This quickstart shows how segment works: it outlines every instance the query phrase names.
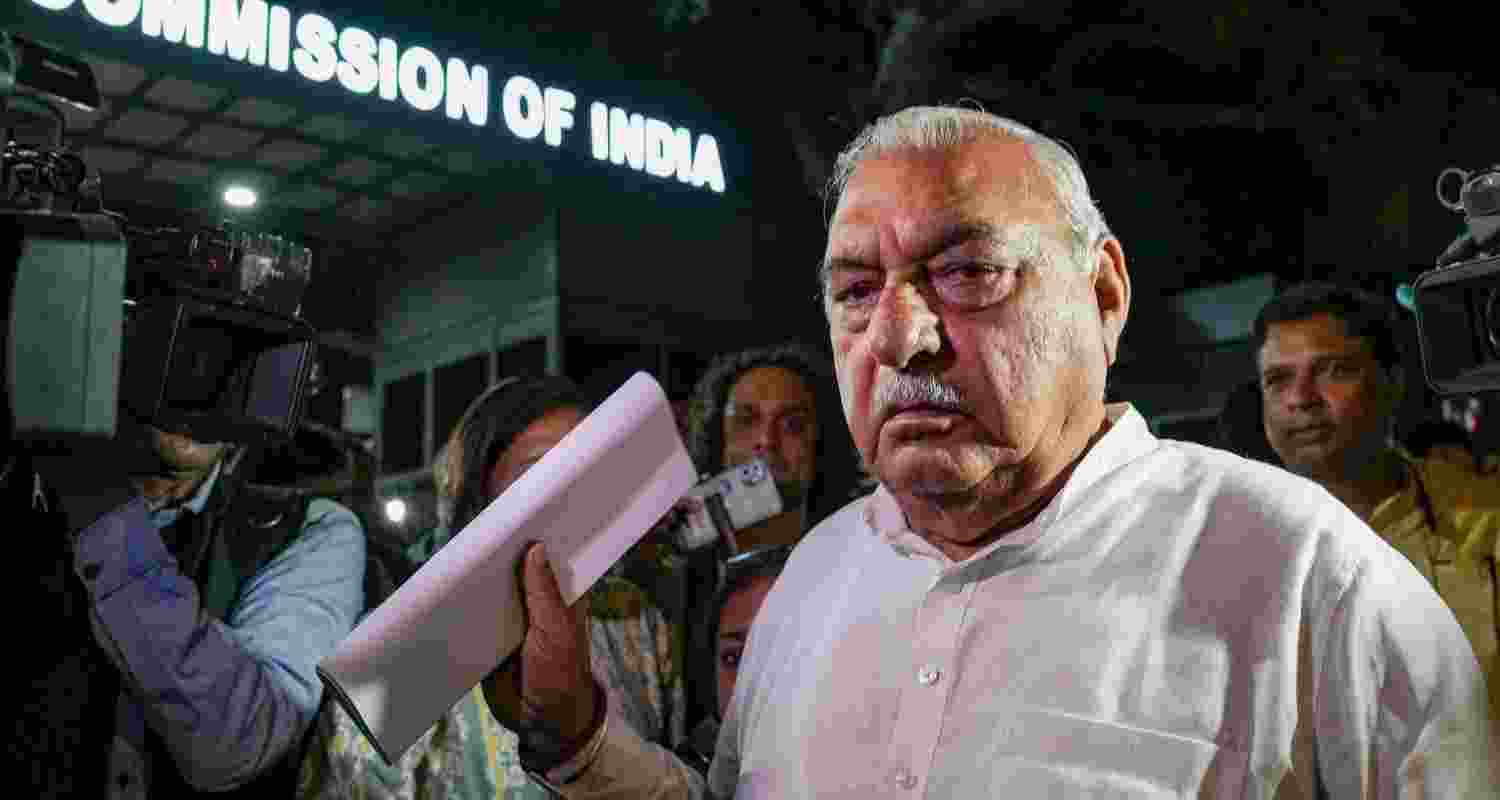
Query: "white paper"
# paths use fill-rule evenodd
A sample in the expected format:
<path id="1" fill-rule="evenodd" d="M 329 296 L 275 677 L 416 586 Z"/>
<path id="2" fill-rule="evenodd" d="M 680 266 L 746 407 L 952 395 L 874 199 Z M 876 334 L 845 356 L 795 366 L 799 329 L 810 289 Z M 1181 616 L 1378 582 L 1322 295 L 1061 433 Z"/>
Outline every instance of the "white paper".
<path id="1" fill-rule="evenodd" d="M 347 710 L 388 763 L 394 763 L 413 742 L 520 645 L 527 628 L 519 593 L 518 560 L 528 542 L 543 541 L 566 602 L 574 603 L 695 484 L 696 471 L 681 440 L 666 395 L 651 376 L 638 372 L 433 556 L 388 599 L 369 613 L 317 669 L 335 699 Z"/>

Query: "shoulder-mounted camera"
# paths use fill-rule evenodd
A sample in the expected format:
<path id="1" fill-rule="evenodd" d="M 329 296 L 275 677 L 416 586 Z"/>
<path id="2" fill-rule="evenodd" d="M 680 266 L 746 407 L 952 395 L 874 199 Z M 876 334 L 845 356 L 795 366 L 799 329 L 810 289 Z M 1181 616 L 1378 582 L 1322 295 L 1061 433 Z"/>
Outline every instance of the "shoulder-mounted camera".
<path id="1" fill-rule="evenodd" d="M 118 414 L 202 441 L 252 444 L 289 439 L 298 431 L 315 356 L 315 331 L 301 316 L 301 302 L 311 279 L 313 251 L 287 236 L 226 225 L 143 226 L 102 209 L 97 186 L 83 160 L 63 147 L 63 104 L 96 109 L 100 94 L 88 63 L 15 35 L 0 34 L 0 119 L 7 134 L 0 169 L 0 296 L 7 313 L 0 354 L 6 433 L 43 442 L 50 437 L 114 435 Z"/>
<path id="2" fill-rule="evenodd" d="M 1439 203 L 1452 212 L 1463 214 L 1467 229 L 1438 257 L 1435 269 L 1419 275 L 1412 287 L 1424 372 L 1431 387 L 1442 396 L 1500 390 L 1500 165 L 1470 172 L 1450 167 L 1439 174 L 1436 189 Z"/>

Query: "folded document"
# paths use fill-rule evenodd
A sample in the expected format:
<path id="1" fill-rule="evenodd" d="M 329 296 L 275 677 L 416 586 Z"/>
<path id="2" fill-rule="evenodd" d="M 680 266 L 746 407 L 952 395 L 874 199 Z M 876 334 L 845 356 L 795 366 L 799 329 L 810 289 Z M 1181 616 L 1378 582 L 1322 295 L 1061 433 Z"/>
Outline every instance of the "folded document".
<path id="1" fill-rule="evenodd" d="M 348 712 L 386 762 L 394 764 L 412 743 L 521 644 L 527 625 L 521 601 L 517 562 L 528 542 L 542 541 L 566 602 L 573 604 L 696 483 L 696 471 L 681 441 L 666 395 L 649 374 L 637 373 L 435 554 L 386 601 L 370 612 L 317 670 L 332 697 Z"/>

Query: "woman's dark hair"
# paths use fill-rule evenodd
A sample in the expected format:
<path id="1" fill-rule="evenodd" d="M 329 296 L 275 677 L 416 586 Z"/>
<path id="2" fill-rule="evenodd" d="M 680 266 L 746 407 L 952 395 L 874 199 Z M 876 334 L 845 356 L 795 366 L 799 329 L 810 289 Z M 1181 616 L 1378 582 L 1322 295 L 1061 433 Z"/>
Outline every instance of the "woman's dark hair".
<path id="1" fill-rule="evenodd" d="M 757 578 L 766 577 L 774 580 L 780 575 L 794 546 L 787 544 L 764 547 L 741 553 L 719 562 L 717 586 L 711 603 L 701 610 L 692 662 L 705 679 L 687 682 L 688 686 L 711 696 L 696 698 L 695 705 L 716 716 L 718 707 L 716 674 L 719 622 L 722 611 L 729 598 Z"/>
<path id="2" fill-rule="evenodd" d="M 795 545 L 785 544 L 763 547 L 737 554 L 725 560 L 722 565 L 715 607 L 716 616 L 730 595 L 742 588 L 754 579 L 761 577 L 774 577 L 780 574 Z"/>
<path id="3" fill-rule="evenodd" d="M 818 434 L 814 455 L 816 469 L 813 484 L 807 488 L 808 524 L 814 524 L 847 502 L 857 473 L 852 443 L 848 442 L 846 428 L 840 424 L 842 412 L 828 360 L 803 344 L 791 343 L 775 346 L 743 350 L 716 358 L 697 382 L 689 406 L 687 449 L 700 473 L 715 475 L 725 469 L 723 422 L 725 407 L 734 386 L 742 375 L 757 368 L 774 367 L 785 369 L 799 376 L 814 399 Z"/>
<path id="4" fill-rule="evenodd" d="M 473 401 L 455 426 L 445 446 L 440 464 L 438 493 L 452 500 L 450 529 L 461 529 L 488 504 L 485 489 L 488 476 L 495 463 L 520 433 L 537 420 L 556 410 L 572 407 L 586 414 L 590 409 L 581 389 L 566 377 L 558 376 L 508 378 L 494 384 Z"/>

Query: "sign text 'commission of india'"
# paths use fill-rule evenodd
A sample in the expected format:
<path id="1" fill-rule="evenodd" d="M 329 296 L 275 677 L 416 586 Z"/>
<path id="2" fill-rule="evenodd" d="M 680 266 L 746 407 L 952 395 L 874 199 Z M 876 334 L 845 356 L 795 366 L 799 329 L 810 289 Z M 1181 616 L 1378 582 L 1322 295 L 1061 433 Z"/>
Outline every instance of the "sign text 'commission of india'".
<path id="1" fill-rule="evenodd" d="M 447 117 L 484 128 L 491 118 L 489 69 L 449 57 L 445 63 L 426 46 L 400 47 L 397 42 L 352 26 L 340 28 L 326 16 L 307 12 L 295 17 L 290 9 L 258 0 L 30 0 L 36 5 L 59 13 L 80 4 L 87 17 L 112 28 L 136 27 L 143 35 L 280 72 L 293 70 L 307 80 L 322 83 L 335 80 L 351 93 L 401 101 L 424 113 L 443 107 Z M 716 138 L 598 102 L 589 104 L 589 133 L 593 158 L 720 193 L 725 191 L 725 177 Z M 500 115 L 513 136 L 560 147 L 565 131 L 574 128 L 575 94 L 564 89 L 540 86 L 527 76 L 515 75 L 506 81 L 500 92 Z"/>

